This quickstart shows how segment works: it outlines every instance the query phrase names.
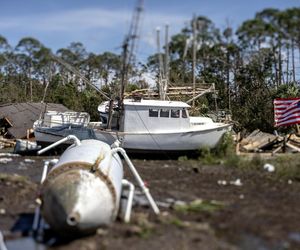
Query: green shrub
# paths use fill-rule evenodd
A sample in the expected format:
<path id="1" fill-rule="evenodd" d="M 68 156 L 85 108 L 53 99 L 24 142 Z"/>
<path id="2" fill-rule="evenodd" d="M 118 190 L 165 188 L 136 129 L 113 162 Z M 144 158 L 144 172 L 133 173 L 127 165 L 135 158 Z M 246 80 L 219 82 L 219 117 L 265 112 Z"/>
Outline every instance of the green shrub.
<path id="1" fill-rule="evenodd" d="M 235 145 L 233 140 L 232 133 L 230 132 L 226 132 L 222 137 L 219 143 L 215 149 L 214 150 L 216 155 L 220 157 L 231 156 L 231 155 L 235 155 Z"/>
<path id="2" fill-rule="evenodd" d="M 229 164 L 230 164 L 234 163 L 238 161 L 238 158 L 235 153 L 235 147 L 231 132 L 229 132 L 224 134 L 219 143 L 214 149 L 210 149 L 209 147 L 203 147 L 199 149 L 199 157 L 198 159 L 205 164 L 218 164 L 225 161 L 226 163 L 228 160 Z"/>

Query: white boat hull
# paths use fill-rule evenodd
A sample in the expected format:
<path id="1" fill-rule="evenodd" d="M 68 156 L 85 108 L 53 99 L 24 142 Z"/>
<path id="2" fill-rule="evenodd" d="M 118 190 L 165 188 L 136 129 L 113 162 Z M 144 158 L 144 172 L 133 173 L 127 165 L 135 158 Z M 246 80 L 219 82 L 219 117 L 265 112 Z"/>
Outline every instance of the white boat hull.
<path id="1" fill-rule="evenodd" d="M 110 131 L 84 128 L 76 129 L 65 129 L 58 133 L 52 133 L 48 128 L 36 128 L 35 131 L 36 142 L 43 144 L 48 144 L 59 140 L 68 135 L 72 134 L 76 136 L 81 140 L 86 139 L 96 139 L 112 145 L 117 139 L 121 142 L 121 146 L 126 149 L 132 151 L 186 151 L 197 150 L 203 147 L 213 148 L 217 145 L 224 133 L 230 130 L 230 124 L 226 124 L 214 128 L 188 131 L 161 133 L 130 133 Z"/>

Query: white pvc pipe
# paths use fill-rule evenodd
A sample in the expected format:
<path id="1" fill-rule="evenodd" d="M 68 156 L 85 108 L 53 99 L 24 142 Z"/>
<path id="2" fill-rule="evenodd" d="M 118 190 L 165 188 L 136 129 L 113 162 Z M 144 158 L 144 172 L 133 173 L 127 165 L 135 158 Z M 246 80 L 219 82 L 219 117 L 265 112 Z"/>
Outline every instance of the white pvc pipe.
<path id="1" fill-rule="evenodd" d="M 53 165 L 57 164 L 58 160 L 59 159 L 53 159 L 49 161 L 45 161 L 43 170 L 42 177 L 40 183 L 42 184 L 45 180 L 47 176 L 48 170 L 49 165 L 53 166 Z"/>
<path id="2" fill-rule="evenodd" d="M 45 180 L 47 175 L 48 169 L 48 167 L 50 163 L 51 162 L 47 161 L 44 163 L 44 166 L 42 175 L 40 183 L 42 184 Z"/>
<path id="3" fill-rule="evenodd" d="M 156 204 L 151 195 L 148 188 L 145 185 L 143 181 L 135 168 L 133 164 L 129 158 L 126 152 L 123 148 L 118 147 L 112 149 L 112 154 L 119 153 L 117 152 L 121 153 L 130 169 L 136 180 L 144 193 L 150 204 L 155 214 L 159 214 L 160 213 L 159 209 Z"/>
<path id="4" fill-rule="evenodd" d="M 36 205 L 38 206 L 35 208 L 34 218 L 32 226 L 33 231 L 37 232 L 35 231 L 37 231 L 40 217 L 40 205 Z"/>
<path id="5" fill-rule="evenodd" d="M 5 244 L 3 235 L 1 231 L 0 232 L 0 250 L 7 250 L 7 248 Z"/>
<path id="6" fill-rule="evenodd" d="M 127 205 L 125 211 L 124 221 L 127 223 L 131 222 L 130 221 L 132 206 L 133 199 L 135 188 L 133 184 L 127 180 L 123 179 L 122 182 L 122 186 L 130 187 L 129 188 L 129 192 L 127 201 Z"/>
<path id="7" fill-rule="evenodd" d="M 74 135 L 70 135 L 56 142 L 41 150 L 36 153 L 39 155 L 59 145 L 67 141 L 73 141 L 77 147 L 78 146 L 82 144 L 81 143 L 79 139 L 75 136 Z"/>
<path id="8" fill-rule="evenodd" d="M 58 161 L 58 159 L 53 159 L 49 161 L 45 161 L 43 169 L 43 171 L 40 183 L 41 185 L 44 182 L 47 176 L 48 170 L 49 165 L 55 165 Z M 40 204 L 38 204 L 35 210 L 34 218 L 32 227 L 34 231 L 37 231 L 39 226 L 40 216 Z"/>

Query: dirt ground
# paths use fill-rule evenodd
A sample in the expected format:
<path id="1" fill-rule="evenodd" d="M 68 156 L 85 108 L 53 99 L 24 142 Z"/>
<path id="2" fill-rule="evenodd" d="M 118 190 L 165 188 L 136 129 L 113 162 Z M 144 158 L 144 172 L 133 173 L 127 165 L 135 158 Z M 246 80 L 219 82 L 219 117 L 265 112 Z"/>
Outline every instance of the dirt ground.
<path id="1" fill-rule="evenodd" d="M 222 166 L 203 166 L 198 162 L 194 161 L 158 160 L 133 160 L 142 178 L 146 181 L 151 193 L 160 206 L 161 216 L 155 216 L 149 208 L 141 205 L 133 207 L 132 221 L 129 225 L 118 220 L 108 228 L 99 229 L 95 235 L 73 240 L 67 243 L 50 246 L 38 246 L 33 244 L 21 243 L 21 247 L 14 244 L 21 237 L 21 233 L 11 233 L 11 229 L 21 214 L 34 212 L 39 180 L 42 172 L 42 162 L 46 157 L 7 157 L 13 159 L 7 163 L 0 163 L 0 228 L 7 243 L 8 249 L 83 249 L 91 250 L 98 249 L 248 249 L 300 249 L 300 182 L 288 180 L 277 180 L 269 173 L 262 170 L 243 170 Z M 200 199 L 213 204 L 219 204 L 216 208 L 202 209 L 191 209 L 188 203 Z M 239 179 L 242 185 L 229 184 Z M 126 171 L 126 177 L 131 180 L 131 176 Z M 235 184 L 239 184 L 238 180 Z"/>

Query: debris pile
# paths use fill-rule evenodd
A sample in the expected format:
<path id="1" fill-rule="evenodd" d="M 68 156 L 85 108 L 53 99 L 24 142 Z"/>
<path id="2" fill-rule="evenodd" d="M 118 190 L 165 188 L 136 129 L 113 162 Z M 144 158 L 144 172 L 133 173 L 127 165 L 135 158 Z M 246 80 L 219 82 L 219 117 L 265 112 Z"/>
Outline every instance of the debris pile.
<path id="1" fill-rule="evenodd" d="M 6 138 L 13 138 L 18 139 L 26 138 L 28 139 L 33 132 L 32 127 L 33 129 L 33 123 L 39 118 L 42 113 L 50 110 L 54 110 L 63 112 L 70 111 L 66 107 L 61 104 L 47 103 L 48 104 L 42 103 L 15 103 L 11 104 L 4 104 L 0 105 L 0 135 Z"/>
<path id="2" fill-rule="evenodd" d="M 283 136 L 267 133 L 259 130 L 255 130 L 246 137 L 240 140 L 241 141 L 237 140 L 237 152 L 238 154 L 242 152 L 269 153 L 273 154 L 281 152 L 285 153 L 286 152 L 300 152 L 300 137 L 295 134 L 290 134 Z"/>
<path id="3" fill-rule="evenodd" d="M 10 147 L 14 147 L 16 143 L 15 144 L 15 140 L 9 139 L 4 138 L 0 136 L 0 149 Z"/>

